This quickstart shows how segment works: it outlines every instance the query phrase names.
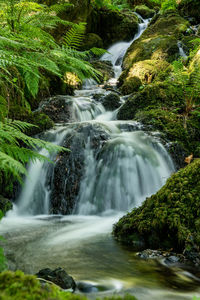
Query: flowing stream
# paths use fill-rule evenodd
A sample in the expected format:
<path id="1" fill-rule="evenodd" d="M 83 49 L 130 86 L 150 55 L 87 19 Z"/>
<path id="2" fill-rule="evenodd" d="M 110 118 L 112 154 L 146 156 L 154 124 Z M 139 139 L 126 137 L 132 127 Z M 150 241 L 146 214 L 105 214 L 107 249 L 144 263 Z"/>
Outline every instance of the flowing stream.
<path id="1" fill-rule="evenodd" d="M 83 172 L 75 205 L 71 215 L 48 215 L 51 205 L 52 183 L 50 172 L 53 168 L 49 163 L 36 161 L 28 166 L 28 176 L 25 180 L 21 193 L 14 207 L 0 223 L 0 234 L 5 237 L 4 247 L 10 269 L 21 269 L 26 272 L 33 274 L 46 267 L 55 268 L 62 267 L 78 281 L 84 281 L 92 285 L 90 297 L 94 297 L 98 292 L 98 297 L 117 293 L 122 294 L 130 292 L 140 299 L 192 299 L 192 296 L 199 295 L 198 288 L 199 282 L 195 275 L 176 266 L 170 267 L 164 265 L 162 261 L 152 260 L 147 261 L 139 259 L 133 251 L 116 243 L 111 234 L 113 224 L 128 211 L 140 205 L 145 198 L 158 190 L 174 170 L 173 162 L 165 149 L 158 139 L 142 130 L 142 125 L 132 121 L 122 121 L 116 120 L 117 111 L 107 111 L 100 102 L 94 100 L 92 95 L 110 93 L 98 86 L 93 81 L 89 79 L 82 90 L 76 92 L 75 96 L 67 96 L 67 101 L 72 101 L 72 107 L 74 123 L 66 124 L 57 124 L 56 128 L 45 133 L 45 139 L 61 146 L 64 140 L 69 138 L 76 139 L 78 135 L 83 142 Z M 115 76 L 109 83 L 115 84 L 121 71 L 121 66 L 124 54 L 132 42 L 139 37 L 148 25 L 148 20 L 142 20 L 137 33 L 132 41 L 128 43 L 122 42 L 113 45 L 102 58 L 102 60 L 110 60 L 114 66 Z M 100 137 L 107 137 L 96 145 L 92 139 L 92 135 L 95 130 L 100 132 Z M 85 134 L 85 128 L 91 128 L 91 135 Z M 64 198 L 66 191 L 65 185 L 62 192 Z M 54 156 L 52 159 L 56 162 L 60 159 Z M 44 150 L 40 150 L 42 154 L 47 154 Z M 77 162 L 72 160 L 72 165 Z"/>

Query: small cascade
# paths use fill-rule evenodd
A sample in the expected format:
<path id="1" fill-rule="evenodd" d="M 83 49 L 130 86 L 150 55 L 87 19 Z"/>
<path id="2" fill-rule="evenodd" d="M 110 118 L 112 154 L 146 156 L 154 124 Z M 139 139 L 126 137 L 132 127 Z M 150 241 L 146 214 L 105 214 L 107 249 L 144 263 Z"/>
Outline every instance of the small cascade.
<path id="1" fill-rule="evenodd" d="M 49 214 L 49 199 L 50 189 L 47 185 L 47 178 L 48 170 L 50 166 L 48 162 L 46 162 L 37 160 L 30 163 L 28 169 L 28 175 L 25 180 L 23 189 L 17 200 L 17 205 L 15 206 L 14 215 L 26 215 Z M 46 133 L 46 139 L 51 142 L 57 145 L 60 145 L 64 136 L 66 135 L 66 131 L 64 127 L 60 127 L 55 130 L 51 130 Z M 45 156 L 49 156 L 47 150 L 43 149 L 38 153 Z M 54 159 L 51 156 L 50 159 Z"/>
<path id="2" fill-rule="evenodd" d="M 177 43 L 179 50 L 179 55 L 184 58 L 187 58 L 188 57 L 183 48 L 183 45 L 181 41 L 178 41 Z"/>
<path id="3" fill-rule="evenodd" d="M 118 42 L 110 47 L 108 50 L 108 53 L 105 53 L 100 60 L 111 61 L 112 64 L 114 69 L 115 79 L 117 79 L 120 75 L 122 71 L 122 66 L 123 58 L 127 50 L 133 42 L 139 38 L 147 27 L 150 20 L 151 19 L 144 19 L 139 15 L 136 13 L 135 13 L 138 17 L 141 22 L 138 27 L 138 32 L 130 42 Z M 116 82 L 117 81 L 112 79 L 108 82 L 115 84 Z"/>
<path id="4" fill-rule="evenodd" d="M 110 123 L 104 124 L 111 133 L 111 137 L 100 151 L 95 152 L 91 145 L 89 137 L 85 149 L 85 168 L 81 183 L 80 190 L 77 200 L 78 206 L 76 209 L 76 213 L 84 215 L 94 214 L 96 215 L 100 213 L 112 210 L 117 211 L 126 211 L 141 204 L 144 199 L 154 193 L 163 185 L 165 181 L 174 170 L 173 164 L 171 159 L 162 145 L 153 138 L 141 131 L 125 132 L 119 128 L 119 123 L 108 122 Z"/>

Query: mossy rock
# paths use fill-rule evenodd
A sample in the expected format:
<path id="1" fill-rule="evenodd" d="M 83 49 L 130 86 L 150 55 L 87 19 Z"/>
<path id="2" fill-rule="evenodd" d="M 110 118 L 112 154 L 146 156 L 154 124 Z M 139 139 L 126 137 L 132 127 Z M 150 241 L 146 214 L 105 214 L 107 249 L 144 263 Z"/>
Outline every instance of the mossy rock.
<path id="1" fill-rule="evenodd" d="M 128 2 L 130 6 L 130 7 L 134 8 L 135 6 L 139 6 L 143 5 L 147 6 L 147 7 L 152 9 L 152 8 L 156 9 L 158 8 L 159 10 L 159 6 L 160 4 L 153 0 L 128 0 Z"/>
<path id="2" fill-rule="evenodd" d="M 138 91 L 139 88 L 142 84 L 141 80 L 139 80 L 141 79 L 135 76 L 134 76 L 132 77 L 131 77 L 127 79 L 126 80 L 121 87 L 120 90 L 121 91 L 123 95 L 127 95 Z"/>
<path id="3" fill-rule="evenodd" d="M 166 82 L 158 82 L 156 83 L 147 85 L 139 92 L 130 96 L 126 102 L 122 106 L 119 110 L 118 115 L 118 119 L 123 120 L 129 120 L 135 118 L 136 113 L 144 109 L 159 108 L 165 109 L 169 107 L 171 109 L 179 107 L 180 111 L 182 106 L 183 109 L 184 104 L 182 98 L 182 93 L 175 87 L 177 86 L 170 85 Z"/>
<path id="4" fill-rule="evenodd" d="M 0 211 L 2 211 L 4 215 L 5 214 L 6 214 L 7 211 L 11 210 L 13 206 L 11 201 L 10 200 L 5 198 L 1 195 L 0 196 Z M 1 183 L 1 179 L 0 181 Z"/>
<path id="5" fill-rule="evenodd" d="M 29 135 L 34 135 L 49 129 L 53 127 L 54 126 L 54 122 L 46 115 L 44 113 L 36 112 L 32 112 L 27 109 L 26 108 L 19 105 L 11 105 L 9 113 L 9 117 L 12 119 L 19 120 L 33 124 L 36 127 L 30 128 L 29 128 L 28 132 L 25 133 Z"/>
<path id="6" fill-rule="evenodd" d="M 127 69 L 131 68 L 134 63 L 143 60 L 151 59 L 158 60 L 166 60 L 167 62 L 171 62 L 176 59 L 179 55 L 179 50 L 177 45 L 177 41 L 186 30 L 189 24 L 186 20 L 181 17 L 177 12 L 173 12 L 169 12 L 162 15 L 156 16 L 155 20 L 146 30 L 141 37 L 130 46 L 125 56 L 123 64 L 123 69 Z"/>
<path id="7" fill-rule="evenodd" d="M 41 300 L 45 299 L 58 300 L 73 300 L 71 299 L 80 300 L 78 299 L 86 300 L 85 296 L 74 295 L 70 293 L 64 292 L 56 286 L 52 284 L 46 284 L 42 286 L 35 276 L 29 275 L 24 275 L 24 273 L 20 271 L 13 272 L 9 271 L 5 271 L 0 274 L 0 300 L 17 300 L 21 299 L 28 300 Z"/>
<path id="8" fill-rule="evenodd" d="M 101 48 L 103 48 L 103 42 L 101 37 L 94 33 L 87 33 L 85 36 L 84 40 L 81 46 L 81 50 L 86 51 L 84 50 L 88 50 L 94 47 Z"/>
<path id="9" fill-rule="evenodd" d="M 113 235 L 122 242 L 134 245 L 135 243 L 135 239 L 143 242 L 143 248 L 162 249 L 167 250 L 172 248 L 179 253 L 189 246 L 192 240 L 192 246 L 200 244 L 200 180 L 200 159 L 196 159 L 194 162 L 174 174 L 168 179 L 166 184 L 154 195 L 146 199 L 142 206 L 133 210 L 133 211 L 120 219 L 117 224 L 114 225 Z"/>
<path id="10" fill-rule="evenodd" d="M 114 73 L 112 63 L 109 61 L 92 61 L 91 63 L 94 68 L 100 72 L 103 75 L 99 77 L 100 82 L 103 83 L 107 81 L 111 78 L 114 77 Z"/>
<path id="11" fill-rule="evenodd" d="M 172 68 L 171 68 L 170 64 L 165 61 L 161 60 L 155 60 L 151 59 L 153 60 L 145 60 L 134 63 L 132 67 L 129 69 L 127 73 L 123 72 L 119 79 L 119 87 L 122 82 L 122 85 L 121 90 L 123 94 L 127 94 L 138 90 L 139 87 L 143 84 L 149 84 L 156 80 L 165 80 L 166 78 L 169 74 Z M 131 84 L 133 85 L 131 89 Z"/>
<path id="12" fill-rule="evenodd" d="M 151 9 L 145 5 L 139 5 L 135 7 L 135 12 L 142 16 L 142 18 L 146 19 L 151 18 L 154 16 L 155 12 L 155 10 L 153 9 Z"/>
<path id="13" fill-rule="evenodd" d="M 111 10 L 104 8 L 99 10 L 95 9 L 93 10 L 88 20 L 88 24 L 87 31 L 92 32 L 100 36 L 103 41 L 103 47 L 106 48 L 114 43 L 120 41 L 118 40 L 123 40 L 127 41 L 133 39 L 134 35 L 138 30 L 138 19 L 136 15 L 132 12 L 128 11 L 122 12 Z"/>

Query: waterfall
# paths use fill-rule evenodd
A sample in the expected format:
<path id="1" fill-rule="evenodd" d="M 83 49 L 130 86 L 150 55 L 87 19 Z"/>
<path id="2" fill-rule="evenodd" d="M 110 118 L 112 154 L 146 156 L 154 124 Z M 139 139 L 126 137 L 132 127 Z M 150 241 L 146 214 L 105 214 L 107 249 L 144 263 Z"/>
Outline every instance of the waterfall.
<path id="1" fill-rule="evenodd" d="M 187 58 L 188 57 L 183 48 L 182 42 L 180 41 L 177 42 L 177 43 L 179 50 L 179 55 L 184 58 Z"/>
<path id="2" fill-rule="evenodd" d="M 82 141 L 78 142 L 76 151 L 80 151 L 80 144 L 83 152 L 82 166 L 79 190 L 76 196 L 76 204 L 73 210 L 73 213 L 83 215 L 100 214 L 112 211 L 118 212 L 129 210 L 136 206 L 140 205 L 143 200 L 159 189 L 174 170 L 173 164 L 170 157 L 160 142 L 153 137 L 142 131 L 139 124 L 129 121 L 116 121 L 117 110 L 113 111 L 106 111 L 101 102 L 93 100 L 93 95 L 98 94 L 106 96 L 109 92 L 96 85 L 95 81 L 87 79 L 82 90 L 76 91 L 74 96 L 67 96 L 66 99 L 71 106 L 71 113 L 72 125 L 68 124 L 64 124 L 46 133 L 46 139 L 58 145 L 64 145 L 70 136 L 71 143 L 80 138 L 82 133 Z M 28 171 L 28 176 L 25 180 L 22 191 L 17 201 L 15 213 L 18 215 L 31 215 L 48 214 L 50 205 L 52 189 L 53 184 L 58 185 L 58 182 L 54 183 L 54 168 L 57 164 L 57 156 L 51 157 L 54 163 L 52 164 L 45 162 L 37 161 L 29 164 Z M 122 60 L 126 51 L 133 41 L 139 38 L 148 25 L 149 20 L 145 20 L 140 17 L 141 22 L 139 25 L 138 32 L 130 42 L 119 42 L 109 48 L 108 51 L 101 59 L 111 61 L 115 71 L 115 79 L 116 81 L 121 71 Z M 65 204 L 66 185 L 59 191 L 58 198 Z M 91 135 L 97 134 L 84 129 L 85 123 L 91 124 L 90 128 L 98 134 L 92 142 Z M 72 165 L 76 166 L 76 156 L 71 156 Z M 101 141 L 102 134 L 108 137 L 106 141 Z M 47 155 L 46 150 L 41 150 L 40 154 Z M 68 170 L 68 172 L 76 172 L 76 167 L 74 170 Z M 94 149 L 94 142 L 96 145 Z"/>

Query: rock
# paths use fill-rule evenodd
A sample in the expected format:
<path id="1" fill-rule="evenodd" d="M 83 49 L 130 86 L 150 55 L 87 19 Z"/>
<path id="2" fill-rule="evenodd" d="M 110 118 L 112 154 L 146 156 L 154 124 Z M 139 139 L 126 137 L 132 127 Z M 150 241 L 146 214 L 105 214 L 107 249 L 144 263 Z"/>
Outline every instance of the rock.
<path id="1" fill-rule="evenodd" d="M 77 289 L 83 293 L 85 293 L 98 292 L 97 286 L 96 288 L 94 285 L 88 283 L 82 282 L 78 282 L 77 285 Z"/>
<path id="2" fill-rule="evenodd" d="M 135 34 L 138 30 L 138 19 L 136 15 L 130 11 L 122 12 L 111 10 L 104 8 L 98 10 L 94 9 L 90 15 L 88 19 L 88 32 L 92 32 L 98 35 L 102 38 L 104 44 L 102 45 L 106 48 L 116 42 L 120 40 L 131 40 Z"/>
<path id="3" fill-rule="evenodd" d="M 49 170 L 48 183 L 51 187 L 50 204 L 50 213 L 55 214 L 71 214 L 75 209 L 78 203 L 77 197 L 79 192 L 81 179 L 83 175 L 84 171 L 84 167 L 85 149 L 88 142 L 88 138 L 90 135 L 90 142 L 93 149 L 97 156 L 104 142 L 109 139 L 109 135 L 98 124 L 82 123 L 84 124 L 71 125 L 71 129 L 64 139 L 62 146 L 63 146 L 71 150 L 68 152 L 60 153 L 57 159 L 55 166 L 53 170 Z"/>
<path id="4" fill-rule="evenodd" d="M 173 248 L 175 252 L 183 253 L 184 249 L 191 249 L 193 254 L 193 249 L 194 245 L 199 245 L 200 231 L 199 205 L 200 197 L 200 183 L 199 179 L 200 173 L 200 159 L 196 159 L 186 167 L 180 170 L 169 178 L 164 186 L 155 194 L 145 200 L 141 207 L 135 209 L 130 213 L 120 219 L 118 223 L 114 225 L 113 235 L 122 242 L 126 243 L 133 244 L 135 238 L 144 240 L 145 248 L 149 248 L 166 250 Z M 200 253 L 199 248 L 197 246 L 195 252 Z M 167 231 L 167 235 L 162 234 Z"/>
<path id="5" fill-rule="evenodd" d="M 199 24 L 200 22 L 199 6 L 199 2 L 197 1 L 188 1 L 180 0 L 178 3 L 178 9 L 180 13 L 183 17 L 187 17 L 190 18 L 190 22 L 193 24 Z"/>
<path id="6" fill-rule="evenodd" d="M 70 102 L 68 98 L 65 96 L 58 96 L 60 95 L 53 97 L 45 101 L 41 102 L 38 111 L 44 113 L 50 117 L 53 121 L 58 122 L 69 122 L 71 118 Z"/>
<path id="7" fill-rule="evenodd" d="M 142 83 L 140 79 L 141 78 L 139 78 L 135 76 L 134 76 L 130 78 L 125 81 L 120 88 L 120 92 L 121 91 L 123 95 L 127 95 L 132 93 L 138 91 L 140 86 L 142 85 Z"/>
<path id="8" fill-rule="evenodd" d="M 103 98 L 102 102 L 103 106 L 107 109 L 105 110 L 112 110 L 110 111 L 117 109 L 121 104 L 119 95 L 118 95 L 114 93 L 111 93 L 107 95 Z"/>
<path id="9" fill-rule="evenodd" d="M 138 40 L 134 41 L 134 42 L 129 48 L 124 58 L 123 63 L 123 72 L 124 70 L 123 78 L 121 78 L 120 86 L 132 77 L 135 76 L 134 69 L 138 69 L 137 70 L 141 77 L 147 72 L 149 74 L 146 79 L 145 78 L 146 83 L 151 83 L 154 78 L 154 74 L 159 75 L 159 73 L 163 73 L 165 68 L 167 68 L 167 63 L 170 63 L 179 57 L 179 51 L 177 43 L 178 37 L 186 31 L 189 25 L 189 23 L 184 19 L 176 12 L 169 11 L 161 15 L 156 15 L 153 19 L 149 26 Z M 153 74 L 150 73 L 153 71 Z"/>
<path id="10" fill-rule="evenodd" d="M 76 288 L 76 284 L 74 280 L 71 276 L 67 274 L 65 270 L 59 267 L 60 268 L 58 268 L 54 270 L 48 268 L 40 270 L 36 275 L 38 278 L 42 278 L 46 280 L 50 281 L 61 287 L 63 289 L 71 289 L 74 291 Z"/>
<path id="11" fill-rule="evenodd" d="M 151 9 L 145 5 L 139 5 L 135 7 L 135 12 L 142 16 L 142 18 L 146 19 L 151 18 L 154 16 L 155 12 L 155 10 L 153 9 Z"/>
<path id="12" fill-rule="evenodd" d="M 88 50 L 94 47 L 101 48 L 103 48 L 103 42 L 101 37 L 94 33 L 87 33 L 85 36 L 83 43 L 81 46 L 81 50 L 86 51 L 84 50 Z"/>
<path id="13" fill-rule="evenodd" d="M 100 76 L 100 82 L 103 83 L 107 81 L 111 78 L 114 77 L 114 73 L 112 63 L 109 61 L 92 61 L 91 63 L 93 67 L 99 71 L 100 73 L 101 71 L 102 76 Z"/>
<path id="14" fill-rule="evenodd" d="M 8 199 L 4 198 L 1 194 L 0 197 L 0 211 L 4 212 L 2 213 L 5 214 L 6 214 L 7 211 L 11 210 L 13 206 L 12 202 Z"/>

